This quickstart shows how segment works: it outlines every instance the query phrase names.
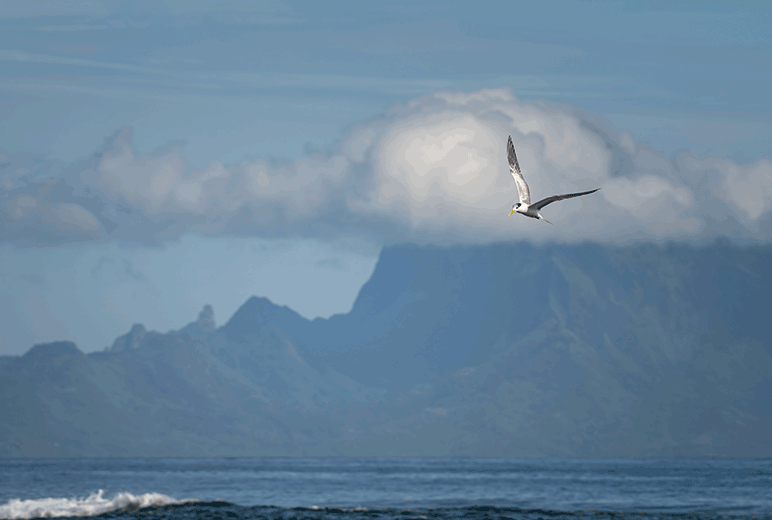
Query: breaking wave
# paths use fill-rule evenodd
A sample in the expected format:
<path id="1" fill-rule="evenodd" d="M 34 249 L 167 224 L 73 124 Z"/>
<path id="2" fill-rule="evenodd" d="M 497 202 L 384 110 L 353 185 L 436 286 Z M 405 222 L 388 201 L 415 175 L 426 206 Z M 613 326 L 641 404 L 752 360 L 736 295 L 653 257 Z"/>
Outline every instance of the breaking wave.
<path id="1" fill-rule="evenodd" d="M 109 498 L 103 497 L 104 493 L 102 489 L 84 498 L 49 498 L 22 500 L 18 499 L 11 499 L 5 504 L 0 506 L 0 519 L 16 520 L 21 519 L 71 517 L 80 517 L 97 515 L 118 510 L 135 510 L 147 507 L 187 503 L 193 500 L 185 500 L 181 501 L 159 493 L 147 493 L 139 495 L 123 492 Z"/>

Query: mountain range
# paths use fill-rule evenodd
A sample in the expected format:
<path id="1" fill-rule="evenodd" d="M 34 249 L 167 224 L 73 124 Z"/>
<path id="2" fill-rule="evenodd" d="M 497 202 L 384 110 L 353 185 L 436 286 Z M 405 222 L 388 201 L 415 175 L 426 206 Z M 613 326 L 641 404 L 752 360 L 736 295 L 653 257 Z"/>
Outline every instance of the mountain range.
<path id="1" fill-rule="evenodd" d="M 197 320 L 179 330 L 161 334 L 136 325 L 104 351 L 85 354 L 68 341 L 34 345 L 25 355 L 0 357 L 0 456 L 384 456 L 388 455 L 542 457 L 772 456 L 772 348 L 767 315 L 772 306 L 772 246 L 743 247 L 720 241 L 709 245 L 653 244 L 627 245 L 518 243 L 448 247 L 403 245 L 384 248 L 370 280 L 364 285 L 349 313 L 311 321 L 264 298 L 250 297 L 223 326 L 217 328 L 211 306 L 205 306 Z"/>

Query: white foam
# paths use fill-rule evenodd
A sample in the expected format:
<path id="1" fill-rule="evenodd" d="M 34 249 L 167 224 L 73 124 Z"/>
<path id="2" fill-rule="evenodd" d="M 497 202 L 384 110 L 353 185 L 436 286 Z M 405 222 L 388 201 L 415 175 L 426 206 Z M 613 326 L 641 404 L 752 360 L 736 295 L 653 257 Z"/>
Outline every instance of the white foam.
<path id="1" fill-rule="evenodd" d="M 8 520 L 39 518 L 49 518 L 75 516 L 92 516 L 115 510 L 127 508 L 141 508 L 145 507 L 184 503 L 189 501 L 180 501 L 165 495 L 157 493 L 150 493 L 135 495 L 126 492 L 117 494 L 111 498 L 103 498 L 103 489 L 84 498 L 48 498 L 24 500 L 12 499 L 5 505 L 0 505 L 0 519 L 10 519 Z"/>

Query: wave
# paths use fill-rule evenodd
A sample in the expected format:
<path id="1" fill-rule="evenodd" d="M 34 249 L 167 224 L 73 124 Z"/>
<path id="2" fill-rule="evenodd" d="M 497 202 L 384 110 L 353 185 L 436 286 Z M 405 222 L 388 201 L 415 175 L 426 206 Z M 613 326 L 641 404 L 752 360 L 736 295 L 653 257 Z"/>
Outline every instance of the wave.
<path id="1" fill-rule="evenodd" d="M 232 518 L 246 520 L 479 520 L 543 520 L 547 519 L 582 520 L 680 520 L 708 518 L 712 520 L 772 520 L 772 515 L 762 512 L 754 512 L 745 507 L 700 510 L 692 508 L 670 508 L 659 511 L 562 510 L 524 509 L 513 507 L 478 506 L 419 508 L 322 507 L 242 506 L 225 501 L 178 500 L 158 493 L 134 494 L 120 493 L 109 499 L 103 497 L 103 491 L 99 490 L 85 498 L 48 498 L 33 500 L 14 499 L 0 506 L 0 519 L 26 519 L 68 517 L 88 517 L 99 515 L 115 520 L 198 520 L 204 518 Z"/>
<path id="2" fill-rule="evenodd" d="M 18 499 L 12 499 L 4 505 L 0 505 L 0 519 L 17 520 L 22 519 L 93 516 L 118 510 L 134 510 L 147 507 L 181 504 L 193 502 L 193 500 L 177 500 L 171 497 L 158 493 L 148 493 L 137 495 L 125 492 L 119 493 L 111 498 L 104 498 L 102 489 L 84 498 L 49 498 L 22 500 Z"/>

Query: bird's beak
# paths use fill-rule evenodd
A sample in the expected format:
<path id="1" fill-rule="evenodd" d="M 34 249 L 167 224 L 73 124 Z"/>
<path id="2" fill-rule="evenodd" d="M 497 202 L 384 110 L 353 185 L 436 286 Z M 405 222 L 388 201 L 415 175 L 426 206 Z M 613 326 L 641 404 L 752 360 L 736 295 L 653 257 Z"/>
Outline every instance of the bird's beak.
<path id="1" fill-rule="evenodd" d="M 511 216 L 515 211 L 514 208 L 510 213 L 509 215 Z"/>

